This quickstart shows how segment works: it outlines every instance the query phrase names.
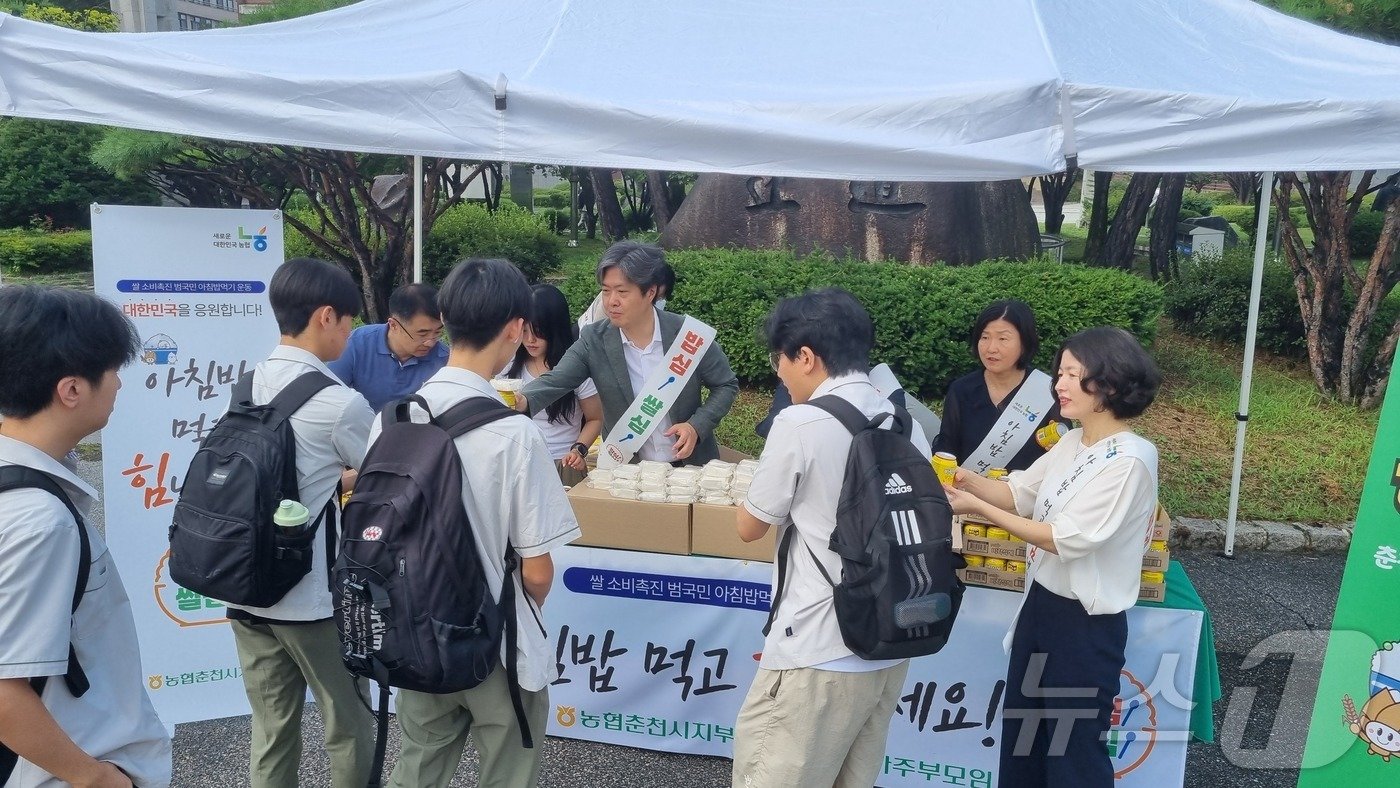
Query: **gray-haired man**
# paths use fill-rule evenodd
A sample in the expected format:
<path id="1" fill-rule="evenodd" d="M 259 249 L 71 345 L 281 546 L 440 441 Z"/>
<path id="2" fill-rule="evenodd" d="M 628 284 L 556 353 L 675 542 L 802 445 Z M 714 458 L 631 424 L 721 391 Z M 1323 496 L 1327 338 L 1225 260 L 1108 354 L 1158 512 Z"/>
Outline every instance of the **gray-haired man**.
<path id="1" fill-rule="evenodd" d="M 584 326 L 577 341 L 551 371 L 527 385 L 517 404 L 533 415 L 590 378 L 597 387 L 604 409 L 604 436 L 614 436 L 614 427 L 644 399 L 658 393 L 646 385 L 657 368 L 673 363 L 681 349 L 692 351 L 697 345 L 687 342 L 681 328 L 691 319 L 659 309 L 654 303 L 667 275 L 661 247 L 624 240 L 609 247 L 598 264 L 597 275 L 607 319 Z M 720 346 L 711 340 L 695 358 L 693 374 L 686 363 L 680 392 L 666 392 L 670 407 L 647 418 L 648 436 L 634 455 L 641 459 L 702 464 L 719 456 L 714 430 L 733 404 L 739 385 Z M 702 385 L 711 391 L 702 406 L 699 392 Z"/>

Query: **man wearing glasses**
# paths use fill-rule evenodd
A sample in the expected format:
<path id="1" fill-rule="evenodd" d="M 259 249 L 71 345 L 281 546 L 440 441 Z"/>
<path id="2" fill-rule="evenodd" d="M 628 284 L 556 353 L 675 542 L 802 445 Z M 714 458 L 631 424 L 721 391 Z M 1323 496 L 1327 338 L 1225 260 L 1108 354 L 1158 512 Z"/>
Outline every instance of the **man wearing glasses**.
<path id="1" fill-rule="evenodd" d="M 411 394 L 446 364 L 449 349 L 442 341 L 442 324 L 435 288 L 422 284 L 408 284 L 394 290 L 389 300 L 390 316 L 386 323 L 361 326 L 353 331 L 343 356 L 327 365 L 345 384 L 361 393 L 376 413 L 392 402 Z"/>

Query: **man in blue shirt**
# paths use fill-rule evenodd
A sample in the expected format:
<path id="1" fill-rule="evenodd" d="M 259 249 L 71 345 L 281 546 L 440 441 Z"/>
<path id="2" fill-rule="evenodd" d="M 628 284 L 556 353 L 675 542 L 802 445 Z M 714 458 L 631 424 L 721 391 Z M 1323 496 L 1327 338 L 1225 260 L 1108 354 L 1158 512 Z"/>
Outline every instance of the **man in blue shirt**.
<path id="1" fill-rule="evenodd" d="M 353 331 L 343 356 L 327 365 L 345 384 L 361 393 L 376 413 L 390 403 L 411 394 L 446 364 L 449 349 L 441 342 L 442 328 L 436 290 L 425 284 L 410 284 L 396 288 L 389 300 L 390 316 L 386 323 L 361 326 Z"/>

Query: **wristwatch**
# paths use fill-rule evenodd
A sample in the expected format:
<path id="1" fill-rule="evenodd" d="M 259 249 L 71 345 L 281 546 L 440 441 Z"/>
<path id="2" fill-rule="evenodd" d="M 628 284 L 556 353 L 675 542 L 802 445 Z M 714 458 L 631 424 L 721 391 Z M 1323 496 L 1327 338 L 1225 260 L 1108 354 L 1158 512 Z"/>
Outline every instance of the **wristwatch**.
<path id="1" fill-rule="evenodd" d="M 588 453 L 589 447 L 586 443 L 578 442 L 572 445 L 572 451 L 578 453 L 580 457 L 586 458 Z"/>

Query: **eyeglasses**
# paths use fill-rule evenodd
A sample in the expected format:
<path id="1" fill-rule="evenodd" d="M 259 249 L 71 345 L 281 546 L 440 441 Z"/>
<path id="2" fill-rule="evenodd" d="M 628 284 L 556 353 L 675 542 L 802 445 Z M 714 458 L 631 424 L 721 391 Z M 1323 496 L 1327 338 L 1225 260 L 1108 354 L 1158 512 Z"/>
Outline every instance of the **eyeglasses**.
<path id="1" fill-rule="evenodd" d="M 782 355 L 781 351 L 773 351 L 769 353 L 769 358 L 770 366 L 775 373 L 778 371 L 780 359 Z"/>
<path id="2" fill-rule="evenodd" d="M 440 341 L 443 334 L 442 328 L 434 329 L 422 329 L 416 332 L 411 332 L 399 321 L 395 318 L 389 318 L 408 338 L 420 345 L 434 344 Z"/>

